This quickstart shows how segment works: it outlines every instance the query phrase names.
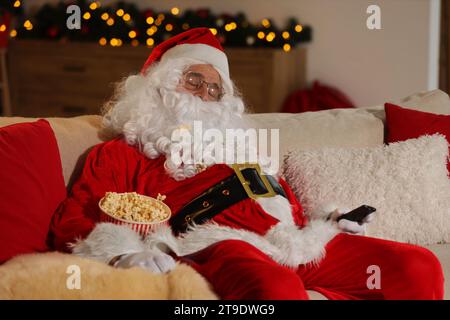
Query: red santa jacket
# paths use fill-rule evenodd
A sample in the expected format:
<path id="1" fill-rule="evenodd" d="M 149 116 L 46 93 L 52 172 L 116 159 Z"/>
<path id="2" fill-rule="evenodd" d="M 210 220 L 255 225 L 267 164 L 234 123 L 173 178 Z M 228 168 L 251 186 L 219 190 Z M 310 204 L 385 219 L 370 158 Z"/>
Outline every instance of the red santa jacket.
<path id="1" fill-rule="evenodd" d="M 68 243 L 73 243 L 77 239 L 83 239 L 92 231 L 99 220 L 99 213 L 98 201 L 108 192 L 136 192 L 140 194 L 156 197 L 158 193 L 166 195 L 165 203 L 171 208 L 173 214 L 177 214 L 182 207 L 205 190 L 231 175 L 234 171 L 228 166 L 224 164 L 217 164 L 191 178 L 180 181 L 176 181 L 167 174 L 164 168 L 165 157 L 161 156 L 156 159 L 149 159 L 135 147 L 129 145 L 121 137 L 95 146 L 88 156 L 81 176 L 73 186 L 70 196 L 60 206 L 52 221 L 50 236 L 50 241 L 56 250 L 69 251 Z M 212 219 L 220 225 L 252 231 L 260 235 L 264 235 L 279 220 L 264 211 L 262 207 L 255 201 L 251 199 L 247 199 L 233 205 Z M 289 187 L 283 179 L 279 180 L 286 193 L 292 208 L 293 221 L 298 226 L 303 226 L 306 222 L 302 207 Z"/>

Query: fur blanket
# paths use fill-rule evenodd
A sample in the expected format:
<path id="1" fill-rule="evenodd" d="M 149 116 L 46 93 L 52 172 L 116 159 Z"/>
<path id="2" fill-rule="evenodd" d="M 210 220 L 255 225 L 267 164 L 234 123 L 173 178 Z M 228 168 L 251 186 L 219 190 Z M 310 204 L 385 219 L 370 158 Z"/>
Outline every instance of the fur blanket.
<path id="1" fill-rule="evenodd" d="M 153 274 L 139 268 L 123 269 L 117 269 L 98 262 L 78 257 L 73 255 L 52 252 L 50 253 L 32 254 L 17 256 L 0 266 L 0 299 L 160 299 L 199 299 L 208 300 L 217 299 L 208 282 L 190 266 L 179 263 L 174 270 L 167 274 Z M 79 283 L 74 280 L 75 274 L 79 274 Z"/>

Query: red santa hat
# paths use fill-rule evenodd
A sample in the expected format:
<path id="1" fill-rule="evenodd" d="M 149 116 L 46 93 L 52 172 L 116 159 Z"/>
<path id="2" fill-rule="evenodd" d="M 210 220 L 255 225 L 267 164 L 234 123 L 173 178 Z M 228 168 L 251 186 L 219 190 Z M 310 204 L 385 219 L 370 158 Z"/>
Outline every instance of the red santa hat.
<path id="1" fill-rule="evenodd" d="M 149 67 L 155 62 L 160 61 L 165 61 L 169 59 L 184 58 L 189 58 L 209 64 L 211 64 L 219 73 L 225 85 L 228 92 L 232 92 L 232 87 L 229 75 L 228 61 L 223 49 L 219 42 L 208 28 L 194 28 L 179 34 L 161 43 L 153 49 L 149 57 L 145 63 L 141 71 L 144 74 Z"/>

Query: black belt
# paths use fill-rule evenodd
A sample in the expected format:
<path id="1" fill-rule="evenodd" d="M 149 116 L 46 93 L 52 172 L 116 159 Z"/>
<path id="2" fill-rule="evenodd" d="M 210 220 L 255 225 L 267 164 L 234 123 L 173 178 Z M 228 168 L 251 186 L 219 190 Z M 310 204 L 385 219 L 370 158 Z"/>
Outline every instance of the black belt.
<path id="1" fill-rule="evenodd" d="M 232 166 L 235 172 L 233 175 L 223 180 L 207 190 L 191 201 L 180 210 L 170 219 L 170 223 L 174 231 L 178 233 L 185 232 L 191 223 L 202 224 L 232 205 L 247 198 L 271 197 L 277 194 L 287 197 L 284 190 L 274 177 L 267 175 L 261 175 L 259 165 L 255 164 L 236 164 Z"/>

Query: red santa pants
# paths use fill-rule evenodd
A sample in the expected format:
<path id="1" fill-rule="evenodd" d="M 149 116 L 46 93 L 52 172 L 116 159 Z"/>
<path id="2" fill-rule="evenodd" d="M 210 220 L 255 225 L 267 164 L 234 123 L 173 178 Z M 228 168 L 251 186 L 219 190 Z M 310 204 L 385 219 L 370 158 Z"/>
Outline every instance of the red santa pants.
<path id="1" fill-rule="evenodd" d="M 281 266 L 255 247 L 243 241 L 237 240 L 227 240 L 219 242 L 191 255 L 180 257 L 180 261 L 188 263 L 208 280 L 219 297 L 223 299 L 309 299 L 306 290 L 315 290 L 330 299 L 443 299 L 444 292 L 443 287 L 444 279 L 441 264 L 432 252 L 422 247 L 374 238 L 344 234 L 340 234 L 327 244 L 325 258 L 316 266 L 310 264 L 292 268 Z"/>

